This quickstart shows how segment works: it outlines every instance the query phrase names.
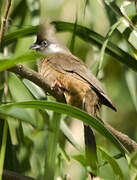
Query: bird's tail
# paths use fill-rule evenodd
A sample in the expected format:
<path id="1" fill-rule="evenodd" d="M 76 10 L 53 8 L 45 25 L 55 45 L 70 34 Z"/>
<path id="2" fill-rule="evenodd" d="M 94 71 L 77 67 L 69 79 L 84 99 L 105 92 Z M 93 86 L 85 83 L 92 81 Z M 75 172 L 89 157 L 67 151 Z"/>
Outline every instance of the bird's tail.
<path id="1" fill-rule="evenodd" d="M 98 165 L 97 161 L 98 163 L 97 157 L 97 153 L 96 142 L 93 130 L 92 131 L 91 127 L 85 124 L 84 125 L 84 131 L 85 147 L 85 154 L 87 167 L 88 166 L 90 167 L 92 172 L 90 174 L 91 179 L 96 176 L 97 172 L 97 163 Z"/>
<path id="2" fill-rule="evenodd" d="M 89 125 L 84 124 L 84 131 L 85 147 L 85 151 L 86 161 L 87 165 L 91 167 L 92 173 L 90 173 L 91 179 L 96 176 L 97 172 L 97 166 L 98 162 L 97 155 L 97 150 L 95 137 L 94 133 L 92 129 Z M 100 106 L 99 103 L 99 99 L 96 93 L 95 92 L 90 90 L 90 91 L 87 92 L 83 100 L 83 110 L 87 112 L 89 114 L 95 117 L 96 117 L 99 111 Z"/>

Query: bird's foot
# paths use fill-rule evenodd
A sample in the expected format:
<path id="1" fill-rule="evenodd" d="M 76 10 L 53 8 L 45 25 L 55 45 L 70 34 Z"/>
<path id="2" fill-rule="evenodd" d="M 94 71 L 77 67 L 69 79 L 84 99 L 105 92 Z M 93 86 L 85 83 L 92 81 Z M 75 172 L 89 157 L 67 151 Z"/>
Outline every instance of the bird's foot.
<path id="1" fill-rule="evenodd" d="M 53 90 L 57 88 L 61 89 L 61 90 L 65 91 L 66 89 L 64 85 L 60 80 L 57 80 L 52 84 L 51 89 Z"/>

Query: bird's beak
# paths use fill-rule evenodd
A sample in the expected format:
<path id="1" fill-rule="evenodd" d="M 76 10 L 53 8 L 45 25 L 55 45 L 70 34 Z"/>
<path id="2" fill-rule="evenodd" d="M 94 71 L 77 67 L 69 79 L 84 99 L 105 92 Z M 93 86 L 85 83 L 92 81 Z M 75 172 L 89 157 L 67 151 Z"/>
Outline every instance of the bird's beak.
<path id="1" fill-rule="evenodd" d="M 28 48 L 34 50 L 39 50 L 40 49 L 40 45 L 39 45 L 35 43 L 34 43 Z"/>

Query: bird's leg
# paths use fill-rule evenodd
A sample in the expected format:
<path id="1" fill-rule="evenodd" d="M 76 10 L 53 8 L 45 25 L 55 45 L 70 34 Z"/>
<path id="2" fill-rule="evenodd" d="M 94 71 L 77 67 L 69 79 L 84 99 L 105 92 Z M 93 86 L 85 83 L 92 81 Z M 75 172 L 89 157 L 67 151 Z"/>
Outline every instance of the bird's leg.
<path id="1" fill-rule="evenodd" d="M 55 89 L 58 88 L 64 91 L 66 90 L 65 86 L 64 85 L 60 80 L 56 80 L 52 85 L 51 89 Z"/>

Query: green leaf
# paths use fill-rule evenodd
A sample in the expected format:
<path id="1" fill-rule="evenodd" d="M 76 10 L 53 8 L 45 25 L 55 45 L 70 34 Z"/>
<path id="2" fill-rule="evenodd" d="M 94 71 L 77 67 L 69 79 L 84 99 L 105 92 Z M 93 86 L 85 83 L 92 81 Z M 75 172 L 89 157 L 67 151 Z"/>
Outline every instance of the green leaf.
<path id="1" fill-rule="evenodd" d="M 73 31 L 72 36 L 71 43 L 70 44 L 70 48 L 69 48 L 72 53 L 74 53 L 74 49 L 76 37 L 76 33 L 77 23 L 77 14 L 76 17 Z"/>
<path id="2" fill-rule="evenodd" d="M 38 86 L 32 82 L 26 79 L 23 79 L 23 82 L 28 89 L 35 99 L 40 99 L 38 100 L 46 99 L 46 96 L 43 90 Z"/>
<path id="3" fill-rule="evenodd" d="M 137 71 L 137 62 L 135 58 L 134 58 L 129 54 L 114 44 L 110 41 L 108 41 L 106 48 L 106 53 L 107 53 L 114 57 L 120 62 L 125 64 L 129 67 L 136 71 Z M 105 39 L 104 37 L 97 33 L 83 26 L 79 25 L 77 25 L 76 32 L 77 36 L 78 36 L 84 40 L 85 41 L 90 43 L 94 43 L 96 45 L 100 48 L 102 45 Z M 66 31 L 73 32 L 74 26 L 74 24 L 72 23 L 57 21 L 52 23 L 55 24 L 57 31 Z"/>
<path id="4" fill-rule="evenodd" d="M 81 155 L 83 154 L 79 154 L 77 155 L 73 155 L 72 158 L 79 162 L 82 166 L 83 164 L 83 167 L 86 167 L 87 166 L 85 156 Z"/>
<path id="5" fill-rule="evenodd" d="M 12 108 L 4 110 L 5 109 L 0 109 L 0 117 L 7 116 L 14 118 L 16 118 L 22 121 L 29 123 L 34 126 L 36 126 L 36 124 L 30 114 L 24 109 L 23 109 L 16 107 L 12 107 Z"/>
<path id="6" fill-rule="evenodd" d="M 66 161 L 66 162 L 70 162 L 70 157 L 64 149 L 64 147 L 63 149 L 60 145 L 59 148 L 60 152 Z"/>
<path id="7" fill-rule="evenodd" d="M 13 42 L 14 42 L 18 39 L 22 37 L 30 36 L 35 35 L 38 29 L 38 26 L 30 26 L 32 27 L 22 28 L 21 28 L 10 33 L 9 33 L 3 37 L 2 42 L 2 46 L 8 45 Z"/>
<path id="8" fill-rule="evenodd" d="M 127 65 L 129 67 L 136 71 L 137 71 L 137 63 L 136 59 L 126 52 L 114 44 L 110 41 L 108 41 L 108 43 L 106 47 L 106 53 L 110 54 L 113 58 L 114 57 L 120 62 Z M 97 33 L 91 30 L 86 27 L 79 25 L 77 25 L 75 34 L 85 41 L 96 45 L 97 45 L 100 49 L 105 39 L 104 37 Z M 2 46 L 7 45 L 22 37 L 35 35 L 38 29 L 38 26 L 33 26 L 28 28 L 21 28 L 11 33 L 9 33 L 3 37 Z M 66 31 L 73 32 L 74 28 L 75 25 L 72 23 L 57 21 L 53 22 L 58 32 L 62 31 Z"/>
<path id="9" fill-rule="evenodd" d="M 47 146 L 46 146 L 47 148 L 46 153 L 45 170 L 45 176 L 47 180 L 53 180 L 55 178 L 56 166 L 57 147 L 58 143 L 59 131 L 60 125 L 60 121 L 61 117 L 59 113 L 55 112 L 54 111 L 53 116 L 50 122 L 50 127 L 49 125 L 50 130 L 48 134 Z"/>
<path id="10" fill-rule="evenodd" d="M 8 83 L 9 89 L 11 93 L 12 97 L 14 100 L 15 101 L 23 101 L 30 100 L 34 100 L 34 99 L 28 90 L 24 85 L 20 79 L 13 73 L 9 73 L 9 78 Z M 16 87 L 18 88 L 15 88 Z"/>
<path id="11" fill-rule="evenodd" d="M 2 71 L 6 69 L 10 68 L 18 63 L 28 61 L 33 61 L 41 57 L 41 56 L 45 56 L 43 54 L 35 52 L 33 52 L 29 51 L 31 52 L 26 52 L 26 53 L 17 57 L 5 58 L 0 58 L 0 71 Z"/>
<path id="12" fill-rule="evenodd" d="M 135 105 L 136 110 L 137 112 L 137 77 L 135 73 L 133 71 L 127 70 L 125 74 L 125 78 L 126 78 L 127 85 L 129 89 L 130 94 L 134 105 Z"/>
<path id="13" fill-rule="evenodd" d="M 129 157 L 129 164 L 130 176 L 130 180 L 137 180 L 137 151 L 135 152 L 130 156 L 132 157 Z"/>
<path id="14" fill-rule="evenodd" d="M 60 126 L 61 130 L 70 143 L 80 152 L 82 152 L 82 147 L 79 146 L 79 145 L 74 138 L 70 130 L 67 126 L 65 122 L 64 122 L 62 119 L 61 124 Z"/>
<path id="15" fill-rule="evenodd" d="M 3 172 L 5 158 L 6 150 L 7 141 L 8 131 L 8 124 L 6 120 L 4 123 L 4 125 L 3 134 L 1 147 L 0 154 L 0 172 Z M 2 177 L 2 173 L 0 173 L 0 180 L 4 179 Z"/>
<path id="16" fill-rule="evenodd" d="M 100 151 L 104 160 L 106 160 L 110 165 L 111 166 L 115 176 L 115 180 L 123 180 L 123 174 L 118 163 L 117 162 L 112 156 L 107 153 L 101 148 L 99 148 Z"/>
<path id="17" fill-rule="evenodd" d="M 76 118 L 80 120 L 86 124 L 90 125 L 91 126 L 100 133 L 104 136 L 108 138 L 124 155 L 125 152 L 128 153 L 127 151 L 121 144 L 112 134 L 111 132 L 104 127 L 103 123 L 102 123 L 98 120 L 94 118 L 85 112 L 75 107 L 70 106 L 65 104 L 55 102 L 39 101 L 27 101 L 25 102 L 20 102 L 12 103 L 0 106 L 0 111 L 3 110 L 3 111 L 5 110 L 6 111 L 13 107 L 28 108 L 45 109 L 52 110 L 56 112 L 66 114 L 74 118 Z"/>
<path id="18" fill-rule="evenodd" d="M 8 84 L 10 92 L 12 97 L 15 102 L 22 101 L 34 100 L 33 96 L 32 96 L 28 90 L 19 78 L 13 73 L 9 73 L 9 79 Z M 30 120 L 33 121 L 35 125 L 36 121 L 37 118 L 35 109 L 25 109 L 23 110 L 27 112 L 24 114 L 27 114 L 28 113 L 30 117 L 28 117 L 32 119 Z M 19 87 L 17 88 L 14 87 Z"/>
<path id="19" fill-rule="evenodd" d="M 100 70 L 101 70 L 104 57 L 106 47 L 110 37 L 119 24 L 120 22 L 119 21 L 117 22 L 111 26 L 106 36 L 103 44 L 101 50 L 100 56 L 100 60 L 98 66 L 97 72 L 96 75 L 98 77 Z"/>
<path id="20" fill-rule="evenodd" d="M 126 5 L 126 1 L 123 1 L 123 2 L 120 8 L 117 5 L 115 1 L 109 2 L 107 0 L 103 2 L 107 3 L 106 4 L 110 9 L 111 10 L 115 13 L 121 22 L 120 27 L 119 25 L 117 29 L 119 30 L 119 31 L 128 42 L 134 49 L 135 50 L 137 50 L 137 34 L 136 29 L 134 25 L 127 15 L 124 10 L 124 6 Z M 128 1 L 127 1 L 128 3 L 130 2 Z"/>

